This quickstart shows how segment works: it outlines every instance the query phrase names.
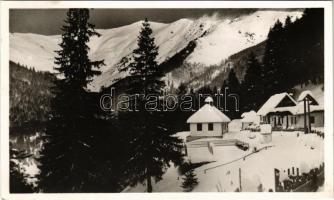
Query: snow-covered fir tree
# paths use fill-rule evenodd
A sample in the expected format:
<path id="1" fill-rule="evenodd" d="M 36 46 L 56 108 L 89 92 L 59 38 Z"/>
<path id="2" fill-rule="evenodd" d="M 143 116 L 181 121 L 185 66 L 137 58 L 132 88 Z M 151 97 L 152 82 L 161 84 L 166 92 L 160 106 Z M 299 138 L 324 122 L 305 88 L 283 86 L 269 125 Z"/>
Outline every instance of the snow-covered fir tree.
<path id="1" fill-rule="evenodd" d="M 241 91 L 240 93 L 241 97 L 240 102 L 241 100 L 241 106 L 243 111 L 258 110 L 262 104 L 261 104 L 264 100 L 265 102 L 264 89 L 264 80 L 263 82 L 264 75 L 264 71 L 263 67 L 259 62 L 255 56 L 255 55 L 252 51 L 248 56 L 247 61 L 246 59 L 247 65 L 247 69 L 242 82 L 241 87 Z"/>
<path id="2" fill-rule="evenodd" d="M 171 163 L 180 164 L 182 160 L 181 149 L 182 145 L 180 139 L 173 137 L 165 117 L 165 113 L 149 110 L 147 106 L 148 99 L 144 97 L 139 97 L 136 102 L 139 112 L 120 113 L 119 119 L 127 124 L 130 144 L 129 144 L 132 154 L 127 166 L 126 173 L 129 177 L 130 185 L 135 185 L 140 182 L 146 182 L 147 188 L 147 192 L 152 192 L 153 190 L 151 177 L 156 181 L 161 180 L 164 173 Z M 160 79 L 160 71 L 156 59 L 158 52 L 158 48 L 155 44 L 149 22 L 146 18 L 142 25 L 138 40 L 138 47 L 133 51 L 134 59 L 121 70 L 128 70 L 130 74 L 130 83 L 127 92 L 130 94 L 145 94 L 142 96 L 153 95 L 157 96 L 162 94 L 162 90 L 165 85 Z"/>
<path id="3" fill-rule="evenodd" d="M 55 79 L 52 91 L 55 96 L 51 102 L 51 110 L 46 129 L 46 135 L 44 139 L 44 146 L 41 152 L 41 156 L 38 160 L 41 172 L 38 177 L 40 190 L 44 192 L 82 192 L 95 191 L 96 184 L 96 180 L 99 180 L 99 173 L 96 169 L 100 166 L 96 155 L 101 144 L 96 131 L 96 121 L 94 117 L 95 107 L 95 103 L 92 99 L 90 94 L 85 88 L 95 75 L 101 74 L 97 68 L 103 65 L 103 61 L 91 61 L 88 57 L 89 48 L 87 44 L 92 36 L 99 35 L 94 29 L 94 25 L 89 23 L 89 9 L 69 9 L 67 13 L 66 23 L 62 28 L 62 42 L 58 45 L 62 48 L 57 52 L 57 57 L 55 58 L 56 70 L 61 78 Z"/>
<path id="4" fill-rule="evenodd" d="M 194 173 L 194 169 L 191 169 L 185 173 L 185 177 L 181 179 L 183 179 L 182 185 L 182 189 L 183 187 L 185 192 L 189 192 L 193 190 L 193 189 L 198 183 L 198 181 L 195 174 Z"/>

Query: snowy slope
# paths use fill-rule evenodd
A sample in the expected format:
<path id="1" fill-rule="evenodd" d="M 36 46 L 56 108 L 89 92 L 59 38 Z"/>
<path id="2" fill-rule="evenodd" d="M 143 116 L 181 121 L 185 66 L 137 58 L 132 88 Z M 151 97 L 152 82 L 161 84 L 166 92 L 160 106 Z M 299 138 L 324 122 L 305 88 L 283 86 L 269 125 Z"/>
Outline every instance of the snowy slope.
<path id="1" fill-rule="evenodd" d="M 35 34 L 15 33 L 10 35 L 10 59 L 12 61 L 30 66 L 34 66 L 37 70 L 44 71 L 53 71 L 54 62 L 54 58 L 56 55 L 55 50 L 59 50 L 60 37 L 59 35 L 53 36 L 47 36 Z M 101 35 L 101 37 L 92 37 L 89 43 L 90 50 L 89 55 L 92 60 L 99 60 L 104 59 L 107 66 L 100 70 L 105 71 L 112 66 L 116 65 L 122 57 L 127 56 L 136 46 L 136 41 L 142 22 L 137 22 L 132 24 L 113 29 L 103 30 L 97 30 Z M 158 32 L 160 28 L 166 26 L 165 24 L 152 22 L 151 26 L 154 32 Z"/>
<path id="2" fill-rule="evenodd" d="M 207 17 L 207 16 L 197 19 L 182 19 L 168 24 L 151 22 L 156 44 L 159 48 L 158 64 L 164 62 L 183 49 L 192 41 L 196 41 L 197 44 L 193 52 L 186 58 L 185 62 L 195 64 L 201 64 L 198 66 L 206 66 L 219 63 L 224 59 L 231 55 L 265 40 L 270 27 L 274 24 L 277 19 L 283 20 L 289 15 L 293 17 L 300 17 L 303 12 L 273 11 L 257 11 L 257 12 L 234 19 L 222 19 L 216 16 Z M 124 77 L 127 73 L 119 73 L 116 66 L 123 57 L 131 57 L 131 53 L 136 47 L 136 41 L 142 22 L 140 21 L 132 24 L 116 28 L 103 30 L 97 30 L 102 36 L 92 38 L 89 44 L 91 49 L 89 57 L 93 60 L 99 60 L 104 59 L 106 66 L 100 69 L 104 72 L 93 80 L 91 87 L 92 90 L 99 90 L 101 86 L 108 86 L 115 82 L 115 79 Z M 43 71 L 53 71 L 54 64 L 55 50 L 59 49 L 60 36 L 45 36 L 36 34 L 16 33 L 10 34 L 10 60 Z"/>
<path id="3" fill-rule="evenodd" d="M 300 18 L 302 13 L 298 11 L 294 12 L 278 11 L 258 11 L 252 14 L 239 17 L 232 20 L 228 19 L 224 20 L 216 20 L 216 26 L 214 31 L 213 31 L 205 37 L 199 39 L 197 47 L 187 61 L 192 63 L 193 62 L 202 63 L 208 65 L 219 64 L 224 59 L 235 53 L 247 48 L 255 45 L 265 40 L 271 26 L 278 20 L 284 22 L 287 15 L 293 16 L 292 17 L 293 22 L 297 17 Z M 208 19 L 199 19 L 205 21 Z"/>
<path id="4" fill-rule="evenodd" d="M 54 60 L 55 54 L 56 56 L 55 50 L 59 49 L 57 44 L 60 43 L 60 36 L 47 36 L 35 34 L 25 33 L 14 33 L 10 35 L 9 41 L 10 45 L 10 55 L 9 53 L 10 60 L 16 63 L 20 63 L 22 65 L 26 65 L 30 67 L 35 67 L 36 70 L 43 71 L 53 71 Z"/>

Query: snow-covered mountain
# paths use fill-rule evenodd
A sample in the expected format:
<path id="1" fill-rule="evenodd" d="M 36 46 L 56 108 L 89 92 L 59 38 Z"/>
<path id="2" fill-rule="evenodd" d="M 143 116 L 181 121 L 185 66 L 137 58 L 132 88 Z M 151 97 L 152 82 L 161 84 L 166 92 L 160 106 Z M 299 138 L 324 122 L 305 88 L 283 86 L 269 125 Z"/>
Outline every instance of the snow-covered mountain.
<path id="1" fill-rule="evenodd" d="M 284 21 L 287 16 L 291 16 L 293 20 L 297 17 L 301 17 L 302 11 L 267 11 L 259 11 L 232 19 L 215 16 L 204 16 L 198 19 L 182 19 L 168 24 L 162 23 L 151 22 L 155 41 L 159 49 L 158 63 L 164 63 L 181 51 L 188 47 L 190 42 L 196 42 L 196 47 L 185 57 L 184 62 L 202 68 L 196 69 L 199 73 L 205 71 L 205 67 L 219 64 L 225 59 L 234 54 L 244 49 L 258 44 L 266 39 L 269 30 L 276 20 Z M 114 83 L 116 79 L 125 77 L 127 73 L 119 73 L 116 66 L 123 57 L 131 57 L 132 50 L 136 48 L 136 42 L 142 22 L 140 21 L 135 23 L 117 28 L 102 30 L 97 30 L 102 36 L 92 38 L 89 44 L 91 49 L 89 57 L 93 60 L 99 60 L 104 59 L 106 65 L 102 69 L 102 74 L 94 79 L 90 87 L 93 90 L 98 90 L 103 86 L 107 87 Z M 12 33 L 10 36 L 10 60 L 42 71 L 53 71 L 55 52 L 59 48 L 60 36 L 48 36 L 26 33 Z"/>

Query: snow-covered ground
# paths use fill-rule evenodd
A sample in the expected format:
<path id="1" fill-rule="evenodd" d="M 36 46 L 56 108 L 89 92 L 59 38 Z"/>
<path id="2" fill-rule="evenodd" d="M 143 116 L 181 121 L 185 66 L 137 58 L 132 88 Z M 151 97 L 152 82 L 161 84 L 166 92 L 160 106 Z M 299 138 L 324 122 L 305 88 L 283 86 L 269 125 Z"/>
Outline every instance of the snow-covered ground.
<path id="1" fill-rule="evenodd" d="M 259 187 L 266 191 L 270 189 L 275 189 L 274 178 L 274 168 L 281 170 L 285 170 L 292 167 L 299 168 L 299 173 L 307 172 L 312 168 L 318 167 L 324 160 L 323 139 L 314 134 L 304 134 L 301 132 L 273 132 L 271 143 L 263 144 L 260 133 L 252 133 L 244 131 L 240 132 L 229 133 L 225 135 L 224 139 L 239 139 L 249 143 L 251 147 L 248 151 L 243 151 L 234 146 L 220 146 L 214 147 L 213 156 L 209 151 L 207 147 L 193 148 L 188 148 L 188 159 L 200 161 L 215 161 L 197 168 L 195 170 L 196 177 L 198 178 L 199 184 L 194 188 L 193 192 L 232 192 L 240 187 L 239 172 L 240 168 L 241 184 L 242 191 L 258 191 Z M 153 185 L 153 192 L 182 192 L 182 178 L 174 166 L 168 169 L 162 180 Z M 124 192 L 145 192 L 145 185 L 139 184 L 131 188 L 127 188 Z M 259 148 L 269 146 L 265 148 L 256 153 L 252 153 L 254 145 Z M 249 139 L 252 134 L 256 136 L 254 139 Z"/>

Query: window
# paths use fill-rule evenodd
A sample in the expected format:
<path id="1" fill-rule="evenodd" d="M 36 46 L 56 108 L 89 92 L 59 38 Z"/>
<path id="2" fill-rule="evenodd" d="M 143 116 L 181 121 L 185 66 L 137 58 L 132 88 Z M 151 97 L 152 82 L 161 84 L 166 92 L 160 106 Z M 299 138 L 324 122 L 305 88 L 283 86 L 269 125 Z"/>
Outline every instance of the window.
<path id="1" fill-rule="evenodd" d="M 209 123 L 208 125 L 208 129 L 209 131 L 213 131 L 213 123 Z"/>
<path id="2" fill-rule="evenodd" d="M 202 124 L 197 124 L 197 131 L 202 131 Z"/>
<path id="3" fill-rule="evenodd" d="M 314 116 L 310 116 L 310 123 L 314 123 L 315 121 L 315 117 Z"/>

